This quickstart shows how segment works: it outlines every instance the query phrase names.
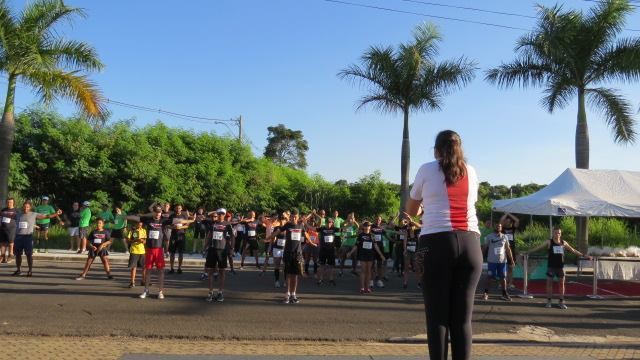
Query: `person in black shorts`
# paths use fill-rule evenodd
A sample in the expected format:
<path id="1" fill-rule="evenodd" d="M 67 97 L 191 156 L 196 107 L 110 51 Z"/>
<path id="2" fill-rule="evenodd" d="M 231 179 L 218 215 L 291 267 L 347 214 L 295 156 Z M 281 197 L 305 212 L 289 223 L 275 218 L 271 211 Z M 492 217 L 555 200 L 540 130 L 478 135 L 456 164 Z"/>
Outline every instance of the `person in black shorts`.
<path id="1" fill-rule="evenodd" d="M 204 222 L 207 218 L 205 213 L 204 208 L 201 207 L 197 209 L 195 216 L 195 221 L 193 225 L 193 234 L 194 232 L 193 243 L 192 254 L 195 254 L 197 250 L 197 245 L 199 241 L 203 250 L 205 249 L 205 245 L 206 227 Z"/>
<path id="2" fill-rule="evenodd" d="M 516 244 L 515 239 L 519 224 L 519 219 L 512 214 L 507 212 L 501 217 L 500 222 L 502 225 L 503 233 L 508 239 L 511 250 L 513 257 L 513 264 L 508 264 L 507 282 L 510 289 L 514 289 L 513 280 L 513 271 L 517 261 Z"/>
<path id="3" fill-rule="evenodd" d="M 249 211 L 246 218 L 242 218 L 240 223 L 244 229 L 244 248 L 242 252 L 241 265 L 241 269 L 243 268 L 245 259 L 247 255 L 253 256 L 255 259 L 256 268 L 259 269 L 259 258 L 258 233 L 262 226 L 259 221 L 256 220 L 256 215 L 254 211 Z"/>
<path id="4" fill-rule="evenodd" d="M 13 254 L 13 246 L 16 234 L 17 224 L 16 226 L 17 210 L 15 207 L 15 201 L 13 198 L 9 198 L 6 203 L 6 207 L 0 210 L 0 241 L 1 263 L 7 263 L 11 261 Z M 7 249 L 10 252 L 7 259 Z"/>
<path id="5" fill-rule="evenodd" d="M 317 229 L 319 240 L 319 263 L 321 267 L 318 281 L 318 285 L 322 285 L 325 278 L 328 278 L 330 284 L 336 287 L 335 277 L 336 255 L 336 240 L 339 229 L 334 227 L 334 219 L 332 218 L 327 219 L 326 226 L 323 226 Z"/>
<path id="6" fill-rule="evenodd" d="M 178 254 L 178 265 L 177 274 L 182 274 L 182 270 L 181 268 L 183 260 L 183 256 L 186 245 L 186 231 L 191 223 L 195 221 L 195 217 L 190 217 L 188 212 L 184 212 L 182 205 L 175 205 L 173 214 L 169 218 L 169 222 L 173 225 L 172 228 L 169 246 L 170 260 L 170 269 L 168 273 L 171 274 L 175 273 L 174 269 L 175 255 Z"/>
<path id="7" fill-rule="evenodd" d="M 109 231 L 104 228 L 105 223 L 102 218 L 96 218 L 96 229 L 89 234 L 88 241 L 89 244 L 88 249 L 88 257 L 82 272 L 75 280 L 84 280 L 90 268 L 96 257 L 100 257 L 101 260 L 108 279 L 114 279 L 110 271 L 110 267 L 108 257 L 108 247 L 111 243 Z"/>
<path id="8" fill-rule="evenodd" d="M 234 244 L 235 238 L 231 224 L 225 220 L 226 210 L 222 208 L 217 210 L 212 219 L 205 222 L 208 229 L 206 239 L 207 256 L 205 266 L 207 270 L 208 274 L 209 292 L 206 301 L 210 302 L 214 301 L 223 302 L 224 298 L 223 292 L 225 283 L 225 270 L 228 265 L 228 252 L 233 248 L 229 245 Z M 219 292 L 214 296 L 213 286 L 214 278 L 213 274 L 216 270 L 219 275 Z"/>
<path id="9" fill-rule="evenodd" d="M 361 287 L 359 292 L 362 294 L 371 293 L 372 291 L 369 286 L 373 264 L 376 254 L 384 260 L 384 256 L 375 241 L 370 231 L 371 229 L 371 224 L 368 220 L 362 223 L 362 230 L 358 235 L 355 245 L 346 257 L 350 257 L 352 253 L 357 252 L 357 258 L 361 265 L 360 282 Z"/>
<path id="10" fill-rule="evenodd" d="M 387 248 L 389 248 L 389 244 L 386 238 L 385 226 L 382 222 L 382 218 L 379 214 L 371 226 L 371 233 L 377 246 L 383 253 L 382 257 L 375 253 L 375 258 L 373 266 L 373 270 L 375 271 L 375 285 L 379 288 L 384 288 L 385 286 L 383 279 L 385 276 L 387 262 L 386 259 L 390 258 L 391 254 L 385 252 L 385 239 L 387 242 Z M 373 287 L 373 283 L 371 283 L 369 287 Z"/>

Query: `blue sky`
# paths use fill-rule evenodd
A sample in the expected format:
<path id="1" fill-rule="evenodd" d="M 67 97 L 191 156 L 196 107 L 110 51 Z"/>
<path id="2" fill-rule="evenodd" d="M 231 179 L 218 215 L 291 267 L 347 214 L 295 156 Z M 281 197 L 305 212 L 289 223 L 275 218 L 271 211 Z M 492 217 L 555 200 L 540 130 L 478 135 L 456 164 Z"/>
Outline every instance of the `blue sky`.
<path id="1" fill-rule="evenodd" d="M 303 132 L 310 148 L 307 157 L 310 173 L 318 173 L 332 181 L 343 179 L 353 181 L 379 169 L 387 180 L 400 183 L 401 114 L 381 114 L 373 109 L 355 110 L 356 101 L 366 92 L 335 76 L 341 69 L 355 62 L 370 45 L 395 45 L 409 39 L 415 25 L 431 20 L 437 24 L 444 37 L 439 58 L 446 59 L 464 55 L 478 62 L 480 70 L 470 86 L 447 97 L 440 112 L 413 114 L 411 118 L 411 179 L 422 162 L 433 161 L 432 148 L 436 132 L 449 128 L 461 133 L 468 161 L 476 167 L 481 180 L 495 184 L 548 183 L 565 169 L 574 165 L 574 142 L 577 104 L 574 100 L 566 109 L 550 115 L 539 105 L 541 89 L 522 89 L 501 90 L 484 82 L 482 70 L 512 59 L 515 40 L 525 32 L 348 6 L 317 0 L 206 0 L 175 1 L 127 0 L 93 1 L 67 0 L 68 4 L 84 8 L 89 16 L 85 19 L 77 19 L 72 27 L 60 29 L 63 36 L 88 41 L 94 45 L 107 67 L 103 72 L 92 76 L 108 98 L 134 104 L 205 117 L 228 119 L 243 115 L 246 135 L 259 155 L 266 145 L 267 127 L 281 123 Z M 610 131 L 596 112 L 588 110 L 591 145 L 591 168 L 640 170 L 639 145 L 620 146 L 613 143 Z M 530 19 L 435 7 L 398 0 L 352 0 L 357 3 L 532 29 L 535 20 Z M 227 135 L 231 131 L 222 125 L 197 123 L 161 115 L 112 106 L 113 119 L 135 118 L 135 126 L 144 126 L 159 119 L 172 126 Z M 526 0 L 452 1 L 438 0 L 443 3 L 531 15 L 535 15 L 535 2 Z M 640 107 L 640 85 L 611 84 L 622 90 L 636 108 Z M 17 106 L 25 107 L 37 100 L 23 86 L 17 93 Z M 586 9 L 594 3 L 580 0 L 565 0 L 565 7 Z M 55 107 L 64 114 L 71 115 L 76 111 L 68 102 L 60 101 Z M 628 19 L 627 28 L 640 28 L 640 9 Z M 625 31 L 623 36 L 640 36 L 640 32 Z M 19 9 L 26 2 L 13 0 L 12 5 Z M 540 0 L 542 4 L 551 5 L 556 2 Z"/>

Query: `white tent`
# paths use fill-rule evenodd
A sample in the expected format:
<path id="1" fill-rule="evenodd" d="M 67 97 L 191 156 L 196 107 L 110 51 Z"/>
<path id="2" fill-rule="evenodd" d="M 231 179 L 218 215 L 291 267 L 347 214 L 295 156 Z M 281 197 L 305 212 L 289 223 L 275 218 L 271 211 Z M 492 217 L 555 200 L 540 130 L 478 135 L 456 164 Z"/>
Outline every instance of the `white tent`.
<path id="1" fill-rule="evenodd" d="M 493 201 L 493 211 L 536 215 L 559 216 L 590 216 L 631 217 L 640 218 L 640 172 L 612 170 L 601 170 L 567 169 L 551 183 L 536 193 L 520 198 Z"/>

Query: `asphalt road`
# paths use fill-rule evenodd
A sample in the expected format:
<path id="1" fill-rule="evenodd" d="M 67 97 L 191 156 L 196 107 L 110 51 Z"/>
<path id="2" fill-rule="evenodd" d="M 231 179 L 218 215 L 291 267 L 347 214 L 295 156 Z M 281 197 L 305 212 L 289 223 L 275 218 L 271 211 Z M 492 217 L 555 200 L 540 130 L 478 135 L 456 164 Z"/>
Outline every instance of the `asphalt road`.
<path id="1" fill-rule="evenodd" d="M 378 289 L 371 295 L 358 295 L 357 278 L 349 273 L 339 279 L 336 287 L 318 286 L 313 279 L 303 279 L 299 290 L 300 304 L 286 305 L 282 303 L 284 291 L 273 287 L 273 272 L 268 272 L 261 278 L 255 270 L 238 271 L 237 276 L 229 275 L 224 303 L 205 303 L 206 283 L 199 280 L 200 268 L 185 268 L 184 274 L 167 276 L 166 300 L 159 300 L 154 296 L 143 300 L 138 298 L 142 288 L 127 289 L 128 275 L 124 265 L 116 264 L 113 270 L 116 280 L 107 280 L 98 262 L 84 281 L 73 280 L 82 268 L 82 263 L 37 262 L 33 278 L 10 276 L 13 266 L 4 264 L 0 269 L 0 328 L 3 334 L 69 336 L 125 336 L 262 340 L 369 340 L 381 341 L 394 337 L 411 336 L 424 333 L 424 315 L 421 295 L 415 284 L 408 290 L 402 290 L 400 278 L 393 276 L 385 289 Z M 477 301 L 474 313 L 474 334 L 510 332 L 525 324 L 550 328 L 558 334 L 636 336 L 640 317 L 640 300 L 603 300 L 569 299 L 569 310 L 543 308 L 544 299 L 516 299 L 509 303 L 497 300 Z M 154 295 L 158 288 L 152 287 Z"/>

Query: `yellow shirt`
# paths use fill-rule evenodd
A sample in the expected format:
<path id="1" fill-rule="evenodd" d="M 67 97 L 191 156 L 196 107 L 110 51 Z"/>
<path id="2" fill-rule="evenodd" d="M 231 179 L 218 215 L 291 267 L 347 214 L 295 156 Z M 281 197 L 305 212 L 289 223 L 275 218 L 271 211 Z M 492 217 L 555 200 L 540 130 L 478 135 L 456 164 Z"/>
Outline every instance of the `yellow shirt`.
<path id="1" fill-rule="evenodd" d="M 134 229 L 129 232 L 128 239 L 130 243 L 130 248 L 129 250 L 131 254 L 138 255 L 145 254 L 145 245 L 144 241 L 147 237 L 146 229 L 142 228 L 143 229 Z M 139 242 L 139 239 L 143 240 L 142 242 Z"/>

